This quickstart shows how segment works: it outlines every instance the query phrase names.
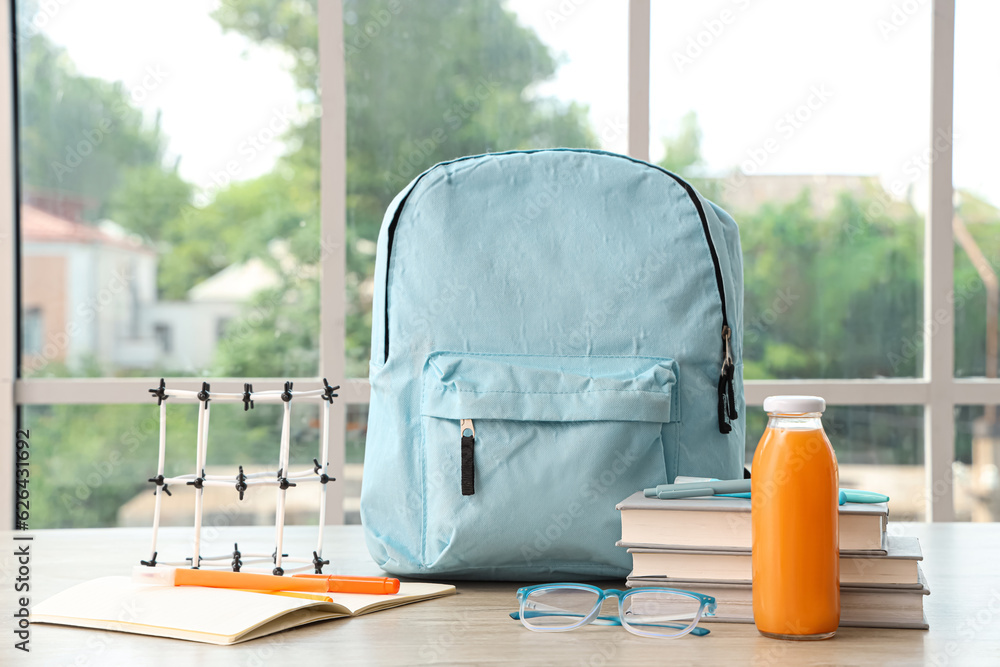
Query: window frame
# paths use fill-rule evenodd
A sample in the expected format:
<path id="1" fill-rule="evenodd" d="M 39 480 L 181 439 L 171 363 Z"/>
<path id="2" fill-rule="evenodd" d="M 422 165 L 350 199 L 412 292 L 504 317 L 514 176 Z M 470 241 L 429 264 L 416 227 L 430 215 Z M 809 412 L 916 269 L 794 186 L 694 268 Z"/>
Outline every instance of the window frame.
<path id="1" fill-rule="evenodd" d="M 954 521 L 952 465 L 955 453 L 955 407 L 961 405 L 1000 405 L 1000 379 L 954 378 L 954 265 L 952 155 L 950 142 L 946 151 L 938 151 L 930 167 L 929 207 L 924 229 L 924 377 L 907 379 L 745 381 L 746 405 L 760 406 L 767 395 L 792 393 L 824 395 L 828 405 L 919 405 L 924 407 L 924 454 L 926 517 L 933 521 Z M 20 353 L 19 195 L 17 178 L 15 61 L 12 48 L 0 51 L 0 155 L 11 156 L 0 162 L 0 312 L 8 324 L 0 328 L 0 518 L 0 530 L 13 527 L 15 434 L 23 406 L 47 404 L 122 404 L 147 402 L 145 390 L 158 382 L 155 378 L 19 379 Z M 347 404 L 368 404 L 370 391 L 366 378 L 342 379 L 345 367 L 346 264 L 345 249 L 346 209 L 346 111 L 342 0 L 318 2 L 318 27 L 321 89 L 325 91 L 321 124 L 321 255 L 320 367 L 324 375 L 343 387 L 331 413 L 330 456 L 334 470 L 344 465 Z M 628 151 L 634 158 L 649 159 L 650 43 L 650 0 L 629 0 Z M 953 120 L 954 42 L 955 0 L 935 0 L 932 9 L 931 109 L 928 145 L 941 132 L 950 137 Z M 246 380 L 263 389 L 278 389 L 286 379 L 302 383 L 317 382 L 319 378 L 208 378 L 219 391 L 241 391 Z M 327 522 L 343 523 L 343 486 L 335 483 L 328 492 Z M 170 378 L 167 386 L 196 390 L 205 378 Z M 0 30 L 11 36 L 13 4 L 0 13 Z"/>

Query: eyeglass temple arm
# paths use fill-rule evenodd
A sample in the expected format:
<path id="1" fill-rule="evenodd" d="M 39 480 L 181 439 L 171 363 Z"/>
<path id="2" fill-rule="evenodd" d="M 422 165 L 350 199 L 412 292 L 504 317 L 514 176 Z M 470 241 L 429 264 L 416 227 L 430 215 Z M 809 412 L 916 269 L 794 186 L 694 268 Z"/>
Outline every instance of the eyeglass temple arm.
<path id="1" fill-rule="evenodd" d="M 548 616 L 583 617 L 581 614 L 571 614 L 563 612 L 557 613 L 553 613 L 534 611 L 526 612 L 526 617 L 531 618 L 535 618 Z M 615 616 L 598 616 L 594 620 L 603 622 L 610 625 L 621 625 L 621 621 L 619 617 Z M 658 627 L 666 627 L 680 629 L 688 628 L 687 624 L 658 623 L 654 624 L 650 623 L 646 624 L 633 623 L 633 625 L 654 625 Z M 707 629 L 699 627 L 695 627 L 689 633 L 698 636 L 704 636 L 711 632 Z M 514 620 L 521 620 L 520 612 L 512 612 L 508 615 Z"/>
<path id="2" fill-rule="evenodd" d="M 524 614 L 526 618 L 538 618 L 552 616 L 582 618 L 586 616 L 582 614 L 576 614 L 565 612 L 552 612 L 528 611 Z M 620 619 L 616 616 L 599 616 L 594 618 L 593 622 L 599 621 L 611 625 L 621 625 Z M 521 616 L 519 612 L 512 612 L 508 615 L 515 620 L 520 620 Z"/>

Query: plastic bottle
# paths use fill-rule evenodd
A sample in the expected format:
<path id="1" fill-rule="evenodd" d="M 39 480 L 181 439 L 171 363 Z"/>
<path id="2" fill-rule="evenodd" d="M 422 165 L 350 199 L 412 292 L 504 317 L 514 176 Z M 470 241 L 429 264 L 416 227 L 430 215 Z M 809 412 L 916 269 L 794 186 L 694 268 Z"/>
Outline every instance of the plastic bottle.
<path id="1" fill-rule="evenodd" d="M 754 455 L 751 474 L 753 607 L 755 625 L 762 635 L 779 639 L 810 640 L 825 639 L 835 635 L 840 617 L 838 500 L 839 476 L 835 454 L 820 421 L 826 403 L 822 398 L 805 396 L 773 396 L 764 400 L 764 410 L 769 414 L 769 422 Z"/>

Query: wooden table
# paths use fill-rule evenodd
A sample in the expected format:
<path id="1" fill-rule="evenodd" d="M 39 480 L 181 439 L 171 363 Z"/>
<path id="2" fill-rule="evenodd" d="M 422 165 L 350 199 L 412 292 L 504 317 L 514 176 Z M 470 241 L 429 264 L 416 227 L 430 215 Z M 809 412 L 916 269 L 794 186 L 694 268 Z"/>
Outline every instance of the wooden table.
<path id="1" fill-rule="evenodd" d="M 899 524 L 902 533 L 920 537 L 931 595 L 924 600 L 930 631 L 844 628 L 830 641 L 801 643 L 774 641 L 761 637 L 752 625 L 710 623 L 711 635 L 673 640 L 639 638 L 620 628 L 592 626 L 564 634 L 531 633 L 506 615 L 515 609 L 513 594 L 519 583 L 457 583 L 459 595 L 384 611 L 368 616 L 324 622 L 229 647 L 118 633 L 47 625 L 31 625 L 30 655 L 13 649 L 13 536 L 1 533 L 0 588 L 0 665 L 61 665 L 79 667 L 115 665 L 169 665 L 173 667 L 295 665 L 519 664 L 592 666 L 613 665 L 877 665 L 1000 665 L 1000 524 Z M 102 576 L 129 573 L 139 559 L 148 557 L 149 529 L 112 529 L 33 531 L 31 573 L 32 599 L 38 601 L 76 583 Z M 340 526 L 329 528 L 326 551 L 335 573 L 378 574 L 365 549 L 360 527 Z M 255 527 L 212 529 L 213 552 L 230 549 L 233 541 L 270 543 L 273 530 Z M 306 554 L 314 548 L 314 528 L 294 527 L 287 530 L 288 550 Z M 161 531 L 161 553 L 183 554 L 191 529 L 170 529 Z"/>

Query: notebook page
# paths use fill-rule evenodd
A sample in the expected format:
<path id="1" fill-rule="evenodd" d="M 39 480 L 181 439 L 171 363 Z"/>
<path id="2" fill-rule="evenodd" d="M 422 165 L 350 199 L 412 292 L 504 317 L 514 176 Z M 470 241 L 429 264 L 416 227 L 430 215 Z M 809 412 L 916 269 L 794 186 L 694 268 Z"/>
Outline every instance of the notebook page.
<path id="1" fill-rule="evenodd" d="M 455 586 L 446 584 L 440 584 L 421 582 L 401 582 L 399 593 L 391 595 L 373 595 L 334 593 L 326 593 L 336 604 L 343 607 L 353 615 L 370 612 L 431 598 L 452 594 L 456 592 Z"/>
<path id="2" fill-rule="evenodd" d="M 236 636 L 255 626 L 293 610 L 313 606 L 320 606 L 333 613 L 336 608 L 329 603 L 295 597 L 268 595 L 236 590 L 190 587 L 137 586 L 127 577 L 107 577 L 82 583 L 35 605 L 32 611 L 32 622 L 72 623 L 73 619 L 93 621 L 108 629 L 154 634 L 157 628 L 181 630 L 184 635 L 191 633 L 213 635 L 220 638 Z"/>

